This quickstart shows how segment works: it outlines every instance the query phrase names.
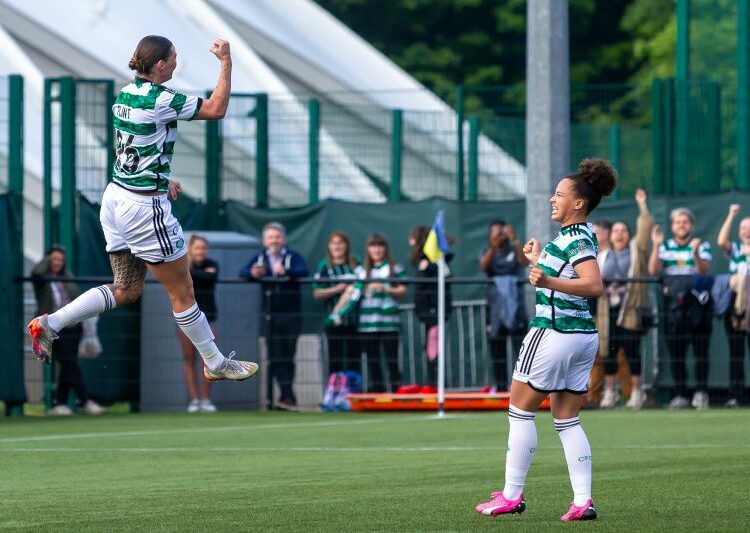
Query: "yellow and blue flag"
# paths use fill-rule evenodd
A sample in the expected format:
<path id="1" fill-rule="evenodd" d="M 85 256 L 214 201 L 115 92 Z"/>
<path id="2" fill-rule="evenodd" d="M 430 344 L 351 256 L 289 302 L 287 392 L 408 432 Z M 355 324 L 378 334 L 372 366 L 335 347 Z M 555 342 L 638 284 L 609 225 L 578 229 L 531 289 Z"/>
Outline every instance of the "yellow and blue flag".
<path id="1" fill-rule="evenodd" d="M 449 249 L 449 247 L 445 231 L 445 219 L 443 211 L 439 211 L 436 216 L 426 240 L 423 249 L 425 255 L 432 263 L 437 263 Z"/>

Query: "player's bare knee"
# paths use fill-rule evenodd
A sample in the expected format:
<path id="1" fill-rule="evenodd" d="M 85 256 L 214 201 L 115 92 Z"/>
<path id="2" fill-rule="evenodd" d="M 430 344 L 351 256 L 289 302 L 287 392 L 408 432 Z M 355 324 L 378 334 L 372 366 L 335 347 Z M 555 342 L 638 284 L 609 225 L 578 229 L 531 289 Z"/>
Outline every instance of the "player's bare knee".
<path id="1" fill-rule="evenodd" d="M 113 285 L 114 288 L 113 293 L 118 306 L 131 304 L 136 302 L 140 297 L 143 291 L 143 287 L 116 287 Z"/>

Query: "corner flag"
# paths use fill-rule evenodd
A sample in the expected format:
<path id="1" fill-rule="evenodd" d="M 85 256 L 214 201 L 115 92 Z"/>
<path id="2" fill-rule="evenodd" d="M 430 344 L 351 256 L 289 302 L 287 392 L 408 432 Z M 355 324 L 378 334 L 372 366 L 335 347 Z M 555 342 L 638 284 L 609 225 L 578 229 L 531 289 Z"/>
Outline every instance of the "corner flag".
<path id="1" fill-rule="evenodd" d="M 449 249 L 444 226 L 444 211 L 439 211 L 436 216 L 423 248 L 423 252 L 431 262 L 436 263 Z"/>

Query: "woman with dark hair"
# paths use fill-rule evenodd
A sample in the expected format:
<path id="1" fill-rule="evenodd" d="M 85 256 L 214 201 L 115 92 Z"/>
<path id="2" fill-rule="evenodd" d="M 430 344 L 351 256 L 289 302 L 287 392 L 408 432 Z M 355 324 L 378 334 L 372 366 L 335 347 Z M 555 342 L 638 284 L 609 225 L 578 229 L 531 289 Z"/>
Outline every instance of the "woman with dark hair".
<path id="1" fill-rule="evenodd" d="M 602 298 L 606 301 L 599 311 L 607 313 L 605 323 L 609 328 L 599 336 L 605 337 L 604 363 L 605 377 L 605 386 L 600 408 L 610 408 L 616 406 L 620 394 L 615 389 L 618 366 L 617 357 L 619 351 L 623 350 L 630 371 L 631 391 L 626 407 L 639 410 L 643 405 L 645 397 L 641 387 L 641 339 L 650 324 L 643 321 L 649 317 L 648 287 L 645 283 L 631 282 L 608 282 Z M 636 234 L 632 240 L 629 228 L 625 222 L 617 221 L 612 224 L 610 232 L 611 249 L 604 260 L 601 268 L 604 281 L 611 280 L 642 277 L 648 274 L 648 250 L 653 219 L 648 209 L 646 192 L 639 188 L 634 195 L 639 209 L 639 215 L 636 222 Z"/>
<path id="2" fill-rule="evenodd" d="M 334 231 L 329 236 L 327 246 L 327 257 L 319 263 L 314 276 L 317 280 L 313 286 L 313 295 L 315 299 L 322 300 L 326 306 L 326 315 L 330 314 L 339 300 L 346 291 L 352 288 L 352 283 L 346 283 L 339 280 L 355 280 L 360 265 L 351 255 L 349 238 L 343 231 Z M 325 326 L 325 334 L 328 351 L 329 373 L 340 372 L 359 367 L 359 352 L 357 328 L 358 320 L 356 312 L 351 312 L 341 316 L 339 323 L 330 323 Z"/>
<path id="3" fill-rule="evenodd" d="M 568 511 L 561 517 L 562 521 L 592 520 L 597 517 L 591 494 L 591 450 L 587 437 L 580 424 L 579 414 L 589 375 L 597 352 L 598 338 L 596 327 L 588 306 L 588 298 L 596 298 L 602 293 L 603 285 L 597 261 L 597 239 L 587 217 L 616 186 L 616 173 L 609 163 L 600 159 L 584 159 L 579 166 L 579 172 L 565 177 L 558 184 L 551 198 L 551 219 L 562 224 L 560 233 L 542 249 L 538 241 L 532 237 L 522 249 L 531 266 L 528 282 L 536 288 L 536 313 L 522 346 L 513 376 L 509 410 L 509 430 L 504 487 L 502 491 L 492 493 L 492 499 L 475 507 L 477 512 L 491 516 L 523 512 L 526 507 L 522 489 L 537 446 L 535 414 L 543 400 L 549 395 L 555 428 L 562 442 L 574 494 L 574 499 Z"/>
<path id="4" fill-rule="evenodd" d="M 398 363 L 401 321 L 397 299 L 403 298 L 407 292 L 407 286 L 389 281 L 372 281 L 357 285 L 353 299 L 358 299 L 360 308 L 358 327 L 363 349 L 367 356 L 369 392 L 384 392 L 386 388 L 383 378 L 382 361 L 384 360 L 388 369 L 391 389 L 395 392 L 401 384 L 401 375 Z M 386 238 L 379 234 L 371 234 L 367 241 L 363 267 L 359 274 L 360 279 L 386 280 L 405 276 L 403 267 L 392 260 Z"/>
<path id="5" fill-rule="evenodd" d="M 175 321 L 201 355 L 205 364 L 204 374 L 208 380 L 245 380 L 258 371 L 257 363 L 233 360 L 234 352 L 226 358 L 216 345 L 208 320 L 196 302 L 182 228 L 171 212 L 169 197 L 176 200 L 182 189 L 180 183 L 170 178 L 178 120 L 214 120 L 222 118 L 227 110 L 231 86 L 231 59 L 229 42 L 215 39 L 209 51 L 221 61 L 219 79 L 209 99 L 185 95 L 164 86 L 172 77 L 177 65 L 177 53 L 170 40 L 164 37 L 152 35 L 141 39 L 129 63 L 130 69 L 137 71 L 134 79 L 121 89 L 112 108 L 117 146 L 112 178 L 103 195 L 100 218 L 114 277 L 113 283 L 91 289 L 54 313 L 37 316 L 27 325 L 38 360 L 49 362 L 52 356 L 52 342 L 63 329 L 122 305 L 135 302 L 142 294 L 147 269 L 166 288 Z"/>
<path id="6" fill-rule="evenodd" d="M 428 364 L 428 385 L 437 385 L 438 326 L 438 299 L 436 283 L 416 283 L 414 289 L 415 314 L 424 326 L 424 348 Z M 415 226 L 410 232 L 409 241 L 410 249 L 410 261 L 416 272 L 416 277 L 436 279 L 438 275 L 438 266 L 427 258 L 423 251 L 426 240 L 431 230 L 430 226 Z M 445 318 L 447 322 L 450 316 L 452 300 L 450 283 L 445 285 Z M 453 252 L 449 252 L 443 256 L 447 265 L 454 257 Z M 451 243 L 453 239 L 449 237 L 447 242 Z M 447 268 L 446 276 L 450 274 Z"/>
<path id="7" fill-rule="evenodd" d="M 62 416 L 74 414 L 68 406 L 69 395 L 71 390 L 75 393 L 78 403 L 84 412 L 94 415 L 101 414 L 106 410 L 89 397 L 83 381 L 82 373 L 78 361 L 79 344 L 82 337 L 82 325 L 77 323 L 60 331 L 53 344 L 57 353 L 58 378 L 52 408 L 47 414 Z M 54 312 L 78 296 L 80 292 L 76 283 L 68 281 L 46 281 L 42 278 L 54 278 L 69 277 L 73 275 L 66 269 L 66 254 L 64 248 L 53 246 L 42 261 L 36 265 L 32 271 L 33 285 L 38 307 L 37 314 Z"/>
<path id="8" fill-rule="evenodd" d="M 217 319 L 217 309 L 215 297 L 215 289 L 219 271 L 219 264 L 208 257 L 208 241 L 197 233 L 190 236 L 188 251 L 191 278 L 193 282 L 195 296 L 197 304 L 206 316 L 213 334 L 216 335 L 215 323 Z M 187 386 L 189 401 L 187 409 L 189 413 L 201 412 L 212 413 L 218 411 L 210 399 L 210 392 L 211 382 L 201 373 L 200 386 L 196 387 L 195 362 L 195 347 L 184 333 L 178 329 L 178 337 L 183 358 L 183 375 Z"/>

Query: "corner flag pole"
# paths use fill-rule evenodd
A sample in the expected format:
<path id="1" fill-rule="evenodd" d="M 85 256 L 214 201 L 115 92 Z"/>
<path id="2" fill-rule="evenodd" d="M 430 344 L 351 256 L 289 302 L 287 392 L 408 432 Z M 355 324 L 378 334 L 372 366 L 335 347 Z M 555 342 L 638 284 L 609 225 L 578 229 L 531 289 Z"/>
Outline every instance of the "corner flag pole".
<path id="1" fill-rule="evenodd" d="M 437 280 L 438 286 L 438 342 L 437 381 L 438 393 L 437 397 L 438 405 L 438 416 L 441 417 L 445 415 L 445 261 L 442 253 L 438 261 L 438 276 Z"/>

